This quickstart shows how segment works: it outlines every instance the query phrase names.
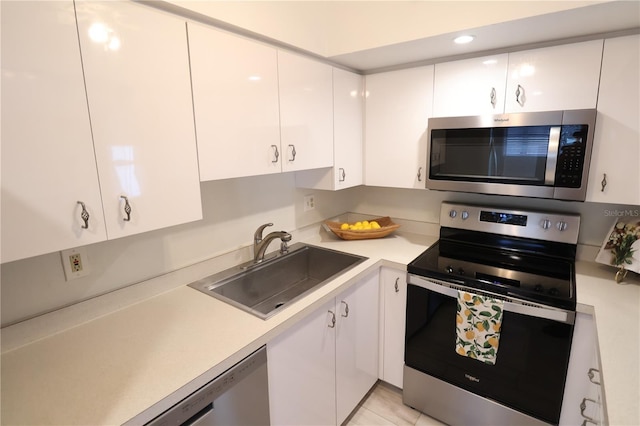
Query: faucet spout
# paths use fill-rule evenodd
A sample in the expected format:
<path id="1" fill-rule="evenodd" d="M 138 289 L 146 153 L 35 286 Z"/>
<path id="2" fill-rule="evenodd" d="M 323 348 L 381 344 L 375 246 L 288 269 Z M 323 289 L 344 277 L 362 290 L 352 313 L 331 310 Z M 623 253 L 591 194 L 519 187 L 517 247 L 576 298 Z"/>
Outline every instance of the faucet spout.
<path id="1" fill-rule="evenodd" d="M 263 230 L 268 226 L 272 226 L 272 223 L 268 223 L 260 226 L 256 231 L 254 235 L 254 263 L 259 263 L 263 261 L 266 250 L 271 241 L 278 238 L 281 240 L 281 247 L 280 252 L 284 253 L 288 251 L 287 242 L 291 241 L 292 236 L 288 232 L 282 231 L 271 232 L 263 238 L 262 235 Z"/>

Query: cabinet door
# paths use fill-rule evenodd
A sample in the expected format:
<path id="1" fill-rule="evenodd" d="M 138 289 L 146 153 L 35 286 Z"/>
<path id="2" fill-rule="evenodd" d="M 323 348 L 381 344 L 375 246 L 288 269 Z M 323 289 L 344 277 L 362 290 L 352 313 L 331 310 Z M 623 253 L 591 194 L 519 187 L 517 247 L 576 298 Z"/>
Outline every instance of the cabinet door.
<path id="1" fill-rule="evenodd" d="M 598 95 L 598 89 L 602 51 L 602 40 L 591 41 L 511 53 L 509 55 L 508 80 L 507 84 L 505 109 L 506 113 L 517 112 L 581 109 L 595 108 Z"/>
<path id="2" fill-rule="evenodd" d="M 334 82 L 334 175 L 335 189 L 341 189 L 361 185 L 363 181 L 363 130 L 364 96 L 364 78 L 359 75 L 342 70 L 333 68 Z"/>
<path id="3" fill-rule="evenodd" d="M 574 332 L 568 369 L 560 421 L 560 425 L 574 425 L 581 424 L 586 420 L 593 420 L 595 424 L 601 424 L 602 391 L 601 386 L 602 380 L 599 362 L 597 342 L 597 333 L 593 315 L 578 312 L 576 316 Z"/>
<path id="4" fill-rule="evenodd" d="M 297 55 L 282 51 L 278 51 L 278 62 L 280 101 L 282 164 L 283 171 L 293 171 L 333 166 L 333 131 L 332 68 L 328 65 Z"/>
<path id="5" fill-rule="evenodd" d="M 353 410 L 376 382 L 378 378 L 378 329 L 379 307 L 379 273 L 372 274 L 345 292 L 336 299 L 336 310 L 339 314 L 336 337 L 336 380 L 337 424 L 341 424 Z"/>
<path id="6" fill-rule="evenodd" d="M 275 48 L 248 40 L 244 38 L 189 22 L 188 27 L 194 110 L 197 136 L 200 177 L 202 181 L 281 172 L 281 159 L 278 93 L 278 75 L 277 52 Z"/>
<path id="7" fill-rule="evenodd" d="M 507 76 L 508 54 L 497 55 L 436 64 L 435 67 L 433 113 L 433 117 L 464 116 L 487 114 L 500 114 L 504 112 L 506 80 Z"/>
<path id="8" fill-rule="evenodd" d="M 327 425 L 336 424 L 335 374 L 335 302 L 334 299 L 267 344 L 267 349 L 269 384 L 269 397 L 271 424 L 278 425 Z"/>
<path id="9" fill-rule="evenodd" d="M 425 188 L 426 174 L 426 129 L 432 109 L 433 87 L 433 65 L 370 75 L 366 76 L 365 127 L 365 185 L 404 188 Z"/>
<path id="10" fill-rule="evenodd" d="M 406 279 L 406 272 L 387 268 L 382 268 L 381 273 L 381 280 L 383 288 L 384 302 L 383 359 L 383 365 L 382 380 L 399 388 L 403 388 L 403 375 L 405 336 L 407 286 Z"/>
<path id="11" fill-rule="evenodd" d="M 315 169 L 296 173 L 296 185 L 300 187 L 329 190 L 338 190 L 363 184 L 363 130 L 364 96 L 364 78 L 357 74 L 334 68 L 333 73 L 333 91 L 334 149 L 334 167 L 329 169 Z"/>
<path id="12" fill-rule="evenodd" d="M 597 115 L 588 187 L 586 201 L 640 205 L 640 77 L 640 35 L 634 35 L 605 40 L 600 87 L 598 99 Z"/>
<path id="13" fill-rule="evenodd" d="M 80 1 L 76 3 L 78 25 L 89 107 L 108 236 L 110 239 L 196 220 L 202 218 L 185 23 L 170 15 L 133 2 L 108 2 Z M 130 213 L 125 212 L 127 201 L 131 209 Z"/>
<path id="14" fill-rule="evenodd" d="M 2 262 L 10 261 L 105 240 L 106 235 L 87 106 L 73 5 L 71 1 L 51 2 L 2 2 L 2 162 L 1 166 L 2 174 Z M 84 222 L 81 218 L 81 206 L 78 201 L 84 202 L 89 215 L 88 228 L 83 229 Z"/>

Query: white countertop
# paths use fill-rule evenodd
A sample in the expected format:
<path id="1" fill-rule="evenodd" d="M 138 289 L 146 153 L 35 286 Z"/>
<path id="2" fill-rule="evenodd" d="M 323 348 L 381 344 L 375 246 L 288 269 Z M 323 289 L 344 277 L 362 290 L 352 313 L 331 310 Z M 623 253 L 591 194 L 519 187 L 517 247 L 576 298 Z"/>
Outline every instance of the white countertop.
<path id="1" fill-rule="evenodd" d="M 438 238 L 413 234 L 396 234 L 380 240 L 342 241 L 321 232 L 305 242 L 370 257 L 365 261 L 296 303 L 265 321 L 186 286 L 188 271 L 176 272 L 144 283 L 144 287 L 163 286 L 168 289 L 155 296 L 143 297 L 137 294 L 138 301 L 92 318 L 86 307 L 71 307 L 76 314 L 60 313 L 2 330 L 3 345 L 2 368 L 1 418 L 3 424 L 114 424 L 146 422 L 224 371 L 292 325 L 300 318 L 356 282 L 368 272 L 384 265 L 402 269 Z M 640 424 L 637 402 L 640 398 L 638 366 L 639 343 L 640 281 L 625 285 L 614 284 L 612 269 L 578 261 L 578 302 L 595 306 L 609 419 L 611 424 Z M 192 274 L 200 278 L 220 270 L 208 270 L 201 265 Z M 21 334 L 37 334 L 44 324 L 48 334 L 31 341 Z M 47 319 L 65 324 L 58 329 L 48 323 Z M 93 309 L 101 304 L 100 299 L 89 302 Z"/>

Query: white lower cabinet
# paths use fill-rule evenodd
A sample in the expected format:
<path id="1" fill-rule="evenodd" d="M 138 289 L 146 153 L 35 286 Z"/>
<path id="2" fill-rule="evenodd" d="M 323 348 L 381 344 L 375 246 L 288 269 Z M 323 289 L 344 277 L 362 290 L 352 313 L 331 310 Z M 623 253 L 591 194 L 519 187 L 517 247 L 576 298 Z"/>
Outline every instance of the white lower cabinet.
<path id="1" fill-rule="evenodd" d="M 559 425 L 597 425 L 606 423 L 606 417 L 605 412 L 602 408 L 604 405 L 602 389 L 602 381 L 597 340 L 597 331 L 593 315 L 583 312 L 577 312 L 571 352 Z"/>
<path id="2" fill-rule="evenodd" d="M 341 424 L 375 383 L 378 377 L 378 341 L 379 275 L 376 271 L 302 320 L 289 330 L 277 337 L 267 345 L 271 425 L 318 425 Z"/>
<path id="3" fill-rule="evenodd" d="M 381 380 L 400 388 L 403 386 L 404 345 L 405 341 L 406 305 L 407 290 L 406 271 L 383 267 L 380 274 L 383 298 L 382 305 L 383 325 L 382 366 Z"/>

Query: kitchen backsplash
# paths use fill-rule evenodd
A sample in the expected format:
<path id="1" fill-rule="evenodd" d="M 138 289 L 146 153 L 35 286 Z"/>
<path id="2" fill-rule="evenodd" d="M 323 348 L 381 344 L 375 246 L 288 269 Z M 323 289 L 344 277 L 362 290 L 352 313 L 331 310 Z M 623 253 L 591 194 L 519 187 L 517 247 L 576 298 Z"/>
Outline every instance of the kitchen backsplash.
<path id="1" fill-rule="evenodd" d="M 221 255 L 237 251 L 240 256 L 248 256 L 249 250 L 239 250 L 251 246 L 255 229 L 262 224 L 271 222 L 275 225 L 267 230 L 279 230 L 294 231 L 347 212 L 377 216 L 388 215 L 406 224 L 402 230 L 416 232 L 437 232 L 440 204 L 443 200 L 501 206 L 531 208 L 580 213 L 582 218 L 580 244 L 597 247 L 601 244 L 613 221 L 619 216 L 638 212 L 638 206 L 626 206 L 466 194 L 378 187 L 358 187 L 334 192 L 295 188 L 295 176 L 291 173 L 201 183 L 204 217 L 201 221 L 87 246 L 86 250 L 91 269 L 90 275 L 66 283 L 59 252 L 8 263 L 1 265 L 1 322 L 4 326 L 85 300 Z M 306 195 L 314 195 L 315 210 L 304 211 L 304 199 Z"/>

